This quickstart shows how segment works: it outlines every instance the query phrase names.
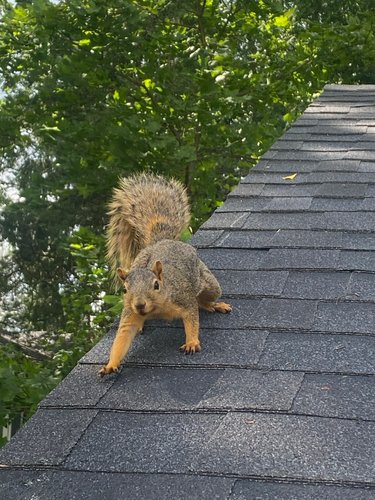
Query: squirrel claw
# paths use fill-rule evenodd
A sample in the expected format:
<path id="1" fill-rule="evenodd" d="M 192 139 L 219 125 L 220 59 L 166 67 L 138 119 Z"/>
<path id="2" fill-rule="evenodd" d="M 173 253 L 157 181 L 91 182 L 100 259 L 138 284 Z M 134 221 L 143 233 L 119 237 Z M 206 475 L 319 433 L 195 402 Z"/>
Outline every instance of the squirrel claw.
<path id="1" fill-rule="evenodd" d="M 104 377 L 106 375 L 113 373 L 118 373 L 119 371 L 119 367 L 117 367 L 107 366 L 109 365 L 105 366 L 99 370 L 98 374 L 100 377 Z"/>
<path id="2" fill-rule="evenodd" d="M 191 355 L 197 352 L 201 351 L 201 347 L 199 342 L 190 342 L 183 344 L 179 349 L 187 355 L 189 354 Z"/>

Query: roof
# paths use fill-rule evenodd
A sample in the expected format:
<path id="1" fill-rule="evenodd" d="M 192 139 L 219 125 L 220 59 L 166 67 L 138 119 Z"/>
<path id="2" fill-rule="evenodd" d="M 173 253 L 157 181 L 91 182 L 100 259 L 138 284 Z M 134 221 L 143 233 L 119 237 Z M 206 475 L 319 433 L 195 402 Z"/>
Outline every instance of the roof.
<path id="1" fill-rule="evenodd" d="M 106 360 L 116 327 L 81 360 L 69 376 L 41 403 L 39 410 L 0 453 L 0 498 L 74 499 L 83 498 L 179 499 L 308 498 L 373 499 L 375 495 L 375 334 L 375 86 L 329 86 L 270 150 L 192 239 L 200 254 L 221 281 L 225 296 L 234 307 L 231 315 L 201 313 L 202 353 L 184 357 L 177 349 L 184 339 L 181 324 L 152 323 L 136 340 L 120 374 L 101 379 L 95 374 Z"/>

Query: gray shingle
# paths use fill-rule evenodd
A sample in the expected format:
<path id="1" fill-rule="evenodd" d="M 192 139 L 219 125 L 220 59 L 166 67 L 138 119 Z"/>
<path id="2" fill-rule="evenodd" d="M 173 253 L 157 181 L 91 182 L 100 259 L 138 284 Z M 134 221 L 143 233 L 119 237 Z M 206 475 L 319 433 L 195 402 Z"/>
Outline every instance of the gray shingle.
<path id="1" fill-rule="evenodd" d="M 344 183 L 365 184 L 371 182 L 375 182 L 375 172 L 369 172 L 360 174 L 356 172 L 341 172 L 333 171 L 331 172 L 312 172 L 306 180 L 311 183 L 315 183 L 319 182 L 323 184 L 328 183 Z"/>
<path id="2" fill-rule="evenodd" d="M 262 300 L 258 308 L 252 316 L 246 321 L 246 326 L 259 328 L 296 329 L 309 329 L 313 325 L 318 303 L 315 301 L 284 299 L 268 298 Z"/>
<path id="3" fill-rule="evenodd" d="M 338 265 L 340 269 L 356 270 L 369 271 L 375 271 L 375 252 L 367 251 L 341 251 L 339 258 L 339 263 Z"/>
<path id="4" fill-rule="evenodd" d="M 342 160 L 332 160 L 320 161 L 315 167 L 314 171 L 325 172 L 358 172 L 360 169 L 360 160 L 352 160 L 344 159 Z M 344 138 L 347 140 L 347 137 Z"/>
<path id="5" fill-rule="evenodd" d="M 121 373 L 117 377 L 112 389 L 101 400 L 98 406 L 100 408 L 116 410 L 127 410 L 148 411 L 193 409 L 197 407 L 206 394 L 215 384 L 224 372 L 224 369 L 212 369 L 208 370 L 198 369 L 178 369 L 154 367 L 143 367 L 133 368 L 125 366 Z"/>
<path id="6" fill-rule="evenodd" d="M 355 159 L 371 161 L 375 161 L 375 150 L 366 150 L 360 149 L 362 150 L 353 150 L 349 151 L 345 154 L 345 158 L 351 159 Z M 371 174 L 366 174 L 369 175 Z"/>
<path id="7" fill-rule="evenodd" d="M 295 160 L 291 162 L 290 160 L 281 160 L 276 157 L 266 162 L 261 162 L 262 166 L 254 167 L 251 172 L 258 171 L 269 172 L 274 173 L 279 172 L 286 175 L 292 170 L 297 173 L 328 172 L 357 172 L 362 171 L 367 172 L 373 172 L 373 170 L 364 168 L 361 170 L 361 163 L 367 163 L 367 168 L 370 162 L 362 162 L 358 160 L 343 159 L 339 160 L 327 160 L 319 161 Z M 314 140 L 311 144 L 315 144 Z"/>
<path id="8" fill-rule="evenodd" d="M 309 182 L 310 173 L 299 173 L 294 169 L 292 163 L 289 170 L 285 172 L 276 172 L 264 171 L 252 170 L 242 181 L 245 185 L 246 183 L 255 184 L 269 184 L 267 183 L 276 184 L 283 184 L 288 185 L 299 184 Z M 288 176 L 293 174 L 297 172 L 297 176 L 293 179 L 283 179 L 283 177 Z"/>
<path id="9" fill-rule="evenodd" d="M 375 337 L 357 335 L 353 336 L 347 335 L 338 335 L 298 333 L 278 333 L 269 334 L 262 356 L 258 362 L 259 367 L 277 370 L 294 370 L 328 372 L 337 372 L 359 374 L 375 374 L 375 366 L 374 362 L 375 352 Z"/>
<path id="10" fill-rule="evenodd" d="M 352 135 L 345 134 L 344 136 L 340 135 L 324 134 L 320 135 L 316 134 L 310 136 L 307 140 L 311 141 L 324 142 L 328 142 L 332 143 L 337 142 L 341 142 L 343 141 L 353 143 L 351 142 L 356 142 L 364 140 L 368 137 L 366 134 L 355 133 L 354 129 Z"/>
<path id="11" fill-rule="evenodd" d="M 375 472 L 373 465 L 375 458 L 375 448 L 372 443 L 375 430 L 375 423 L 327 419 L 300 416 L 260 414 L 253 415 L 234 413 L 226 416 L 217 432 L 213 434 L 207 446 L 203 445 L 201 453 L 195 457 L 192 466 L 196 470 L 212 470 L 218 473 L 233 473 L 243 475 L 261 475 L 282 477 L 337 481 L 375 481 Z M 180 466 L 187 465 L 185 460 Z M 326 454 L 329 449 L 329 460 Z"/>
<path id="12" fill-rule="evenodd" d="M 338 141 L 330 142 L 326 141 L 322 142 L 314 141 L 305 141 L 298 150 L 303 151 L 308 151 L 331 152 L 339 152 L 343 151 L 344 152 L 349 150 L 352 146 L 352 142 L 348 141 Z"/>
<path id="13" fill-rule="evenodd" d="M 270 199 L 266 198 L 258 198 L 260 197 L 253 198 L 238 198 L 234 197 L 227 200 L 226 203 L 217 209 L 216 213 L 227 212 L 239 212 L 258 211 L 264 209 L 270 203 Z"/>
<path id="14" fill-rule="evenodd" d="M 375 211 L 375 198 L 365 198 L 362 202 L 362 210 L 367 211 Z"/>
<path id="15" fill-rule="evenodd" d="M 311 211 L 345 211 L 349 212 L 354 211 L 361 211 L 366 210 L 364 204 L 365 202 L 363 198 L 351 198 L 347 199 L 341 198 L 315 198 L 311 204 Z M 374 201 L 375 204 L 375 198 Z"/>
<path id="16" fill-rule="evenodd" d="M 346 232 L 342 232 L 342 248 L 346 249 L 365 250 L 373 250 L 375 247 L 375 233 L 360 233 Z"/>
<path id="17" fill-rule="evenodd" d="M 374 489 L 369 489 L 354 487 L 337 486 L 328 484 L 312 484 L 280 482 L 260 481 L 249 479 L 237 480 L 229 500 L 300 500 L 304 499 L 313 500 L 373 500 L 374 496 Z"/>
<path id="18" fill-rule="evenodd" d="M 242 212 L 246 211 L 257 212 L 273 212 L 277 211 L 286 212 L 305 211 L 309 209 L 312 201 L 312 197 L 305 197 L 287 196 L 283 197 L 270 199 L 269 197 L 245 198 L 232 198 L 225 203 L 217 212 Z"/>
<path id="19" fill-rule="evenodd" d="M 349 114 L 348 116 L 350 120 L 365 121 L 372 121 L 374 117 L 374 112 L 360 108 L 353 108 L 353 109 Z"/>
<path id="20" fill-rule="evenodd" d="M 301 115 L 293 124 L 293 126 L 287 131 L 290 132 L 294 131 L 298 132 L 299 131 L 295 129 L 300 129 L 301 127 L 305 127 L 309 126 L 313 127 L 317 125 L 318 125 L 319 121 L 316 117 Z"/>
<path id="21" fill-rule="evenodd" d="M 260 498 L 298 500 L 305 498 L 312 500 L 338 500 L 368 500 L 373 499 L 373 490 L 327 485 L 319 485 L 251 480 L 236 480 L 232 478 L 201 476 L 162 474 L 116 474 L 99 472 L 67 471 L 41 471 L 9 470 L 0 472 L 0 495 L 3 500 L 29 500 L 33 498 L 44 500 L 80 500 L 103 498 L 129 498 L 136 500 L 161 500 L 200 500 L 204 498 L 215 500 L 222 500 L 230 496 L 230 500 L 239 500 Z"/>
<path id="22" fill-rule="evenodd" d="M 338 182 L 336 183 L 332 183 L 322 184 L 316 191 L 317 196 L 327 197 L 348 198 L 362 198 L 365 196 L 367 188 L 367 184 L 359 184 Z"/>
<path id="23" fill-rule="evenodd" d="M 267 173 L 267 172 L 274 173 L 281 173 L 283 177 L 290 174 L 292 169 L 293 172 L 301 172 L 308 173 L 315 170 L 316 166 L 316 162 L 312 161 L 304 161 L 300 160 L 291 162 L 290 160 L 280 160 L 276 157 L 266 161 L 262 161 L 256 166 L 251 170 L 250 174 L 257 171 Z"/>
<path id="24" fill-rule="evenodd" d="M 89 427 L 66 461 L 66 467 L 82 470 L 122 472 L 160 472 L 185 473 L 193 471 L 192 463 L 194 458 L 202 448 L 210 439 L 220 425 L 223 415 L 159 414 L 137 414 L 110 412 L 100 412 Z M 110 456 L 102 451 L 111 450 Z"/>
<path id="25" fill-rule="evenodd" d="M 318 151 L 283 151 L 277 152 L 277 158 L 281 160 L 286 160 L 315 161 L 319 162 L 325 160 L 340 160 L 345 158 L 352 159 L 356 159 L 358 156 L 350 156 L 348 151 L 332 151 L 328 150 Z"/>
<path id="26" fill-rule="evenodd" d="M 303 143 L 302 141 L 290 140 L 290 141 L 285 139 L 277 141 L 272 145 L 271 150 L 278 150 L 276 151 L 286 150 L 301 149 L 301 147 Z"/>
<path id="27" fill-rule="evenodd" d="M 228 198 L 235 197 L 245 196 L 246 197 L 258 195 L 260 194 L 264 186 L 263 184 L 258 184 L 254 185 L 248 184 L 244 184 L 240 183 L 233 191 L 228 194 Z"/>
<path id="28" fill-rule="evenodd" d="M 372 96 L 375 89 L 375 85 L 371 84 L 362 84 L 358 85 L 354 84 L 326 84 L 324 87 L 325 91 L 332 92 L 337 92 L 344 93 L 352 95 L 354 93 L 358 95 L 367 95 L 370 91 Z"/>
<path id="29" fill-rule="evenodd" d="M 375 274 L 373 273 L 370 274 L 366 273 L 352 273 L 347 293 L 348 298 L 353 299 L 375 301 Z"/>
<path id="30" fill-rule="evenodd" d="M 316 101 L 306 109 L 304 113 L 306 115 L 320 113 L 324 110 L 324 113 L 347 114 L 351 110 L 350 106 L 346 105 L 345 103 L 327 104 L 320 103 Z"/>
<path id="31" fill-rule="evenodd" d="M 295 196 L 291 197 L 274 198 L 266 207 L 266 209 L 272 211 L 281 211 L 292 212 L 297 210 L 300 211 L 304 211 L 309 209 L 312 201 L 312 197 L 298 197 Z"/>
<path id="32" fill-rule="evenodd" d="M 367 333 L 371 334 L 374 332 L 375 316 L 375 304 L 369 303 L 360 303 L 343 302 L 339 303 L 320 303 L 318 309 L 314 323 L 312 327 L 316 331 L 344 333 Z"/>
<path id="33" fill-rule="evenodd" d="M 320 231 L 290 230 L 282 230 L 277 232 L 272 241 L 272 247 L 301 248 L 341 248 L 343 245 L 343 233 L 335 231 Z"/>
<path id="34" fill-rule="evenodd" d="M 75 406 L 79 407 L 90 406 L 95 406 L 112 385 L 113 381 L 109 378 L 99 380 L 97 374 L 98 370 L 97 366 L 85 365 L 78 365 L 41 403 L 43 407 L 56 406 Z"/>
<path id="35" fill-rule="evenodd" d="M 375 150 L 375 141 L 364 140 L 358 143 L 353 143 L 350 149 L 352 150 L 365 151 L 371 151 Z"/>
<path id="36" fill-rule="evenodd" d="M 288 277 L 288 272 L 284 271 L 246 271 L 224 270 L 214 272 L 222 285 L 224 295 L 246 295 L 250 297 L 255 296 L 269 296 L 280 295 L 283 290 L 286 281 Z"/>
<path id="37" fill-rule="evenodd" d="M 345 297 L 350 277 L 350 273 L 340 272 L 290 272 L 281 296 L 287 298 L 316 299 L 324 300 L 327 299 L 339 299 Z"/>
<path id="38" fill-rule="evenodd" d="M 33 471 L 21 469 L 0 469 L 0 498 L 3 500 L 29 500 L 34 498 L 36 499 L 47 500 L 49 497 L 40 495 L 42 485 L 49 481 L 48 472 L 42 471 Z M 50 493 L 49 499 L 52 495 Z"/>
<path id="39" fill-rule="evenodd" d="M 345 230 L 349 228 L 353 230 L 360 231 L 370 231 L 374 230 L 375 226 L 375 212 L 325 212 L 325 218 L 326 228 L 336 230 Z"/>
<path id="40" fill-rule="evenodd" d="M 262 156 L 262 160 L 265 160 L 273 158 L 276 154 L 276 152 L 271 150 L 269 150 L 265 152 Z"/>
<path id="41" fill-rule="evenodd" d="M 311 134 L 306 131 L 305 132 L 300 130 L 300 129 L 295 130 L 297 129 L 291 128 L 293 129 L 290 129 L 286 132 L 284 134 L 279 140 L 281 141 L 285 140 L 290 141 L 301 141 L 310 139 L 311 135 Z"/>
<path id="42" fill-rule="evenodd" d="M 370 186 L 369 184 L 366 190 L 366 196 L 369 197 L 375 197 L 375 186 L 374 184 L 370 184 Z"/>
<path id="43" fill-rule="evenodd" d="M 9 444 L 0 451 L 0 462 L 4 465 L 57 465 L 62 463 L 93 419 L 97 412 L 92 410 L 76 410 L 56 409 L 52 410 L 40 409 L 17 433 Z"/>
<path id="44" fill-rule="evenodd" d="M 318 117 L 320 125 L 327 125 L 327 121 L 331 125 L 335 126 L 336 125 L 345 124 L 348 122 L 357 121 L 358 118 L 355 113 L 346 113 L 340 114 L 342 113 L 326 112 L 322 107 L 319 113 L 309 113 L 305 116 L 310 117 Z"/>
<path id="45" fill-rule="evenodd" d="M 360 172 L 375 172 L 375 162 L 373 162 L 361 161 L 358 170 Z"/>
<path id="46" fill-rule="evenodd" d="M 270 246 L 272 240 L 277 232 L 275 231 L 262 231 L 237 231 L 225 232 L 220 240 L 216 243 L 218 247 L 227 248 L 238 248 L 242 249 L 251 248 L 266 248 Z"/>
<path id="47" fill-rule="evenodd" d="M 258 229 L 267 230 L 290 229 L 299 229 L 303 230 L 308 229 L 326 229 L 326 224 L 324 214 L 312 213 L 290 212 L 292 213 L 274 213 L 270 214 L 266 213 L 250 213 L 243 226 L 244 229 Z"/>
<path id="48" fill-rule="evenodd" d="M 340 123 L 334 122 L 333 121 L 334 125 L 330 124 L 326 122 L 322 122 L 322 125 L 318 125 L 311 130 L 311 134 L 319 134 L 317 135 L 325 134 L 339 136 L 351 135 L 356 134 L 365 134 L 367 131 L 367 126 L 359 126 L 353 116 L 353 123 L 349 124 L 344 122 L 341 123 L 342 118 L 339 117 Z"/>
<path id="49" fill-rule="evenodd" d="M 182 475 L 160 474 L 132 474 L 74 471 L 7 471 L 8 475 L 0 473 L 0 494 L 2 500 L 88 500 L 95 500 L 103 498 L 111 499 L 152 500 L 200 500 L 204 498 L 222 500 L 230 494 L 235 479 L 215 477 Z M 2 476 L 7 477 L 2 494 Z M 8 481 L 8 477 L 14 480 Z"/>
<path id="50" fill-rule="evenodd" d="M 253 269 L 255 270 L 259 268 L 267 254 L 267 250 L 239 249 L 232 249 L 231 251 L 221 248 L 212 248 L 208 249 L 203 249 L 199 251 L 200 258 L 209 266 L 211 270 L 222 269 L 240 269 L 249 270 Z"/>
<path id="51" fill-rule="evenodd" d="M 317 192 L 320 187 L 320 184 L 297 184 L 290 183 L 286 184 L 271 184 L 265 185 L 261 193 L 262 196 L 281 197 L 285 196 L 289 197 L 294 196 L 302 197 L 305 196 L 309 197 L 311 196 L 315 196 Z"/>
<path id="52" fill-rule="evenodd" d="M 279 248 L 281 249 L 271 249 L 267 252 L 266 256 L 262 262 L 262 267 L 270 269 L 322 269 L 333 269 L 337 268 L 340 254 L 339 250 L 323 250 L 289 249 Z M 375 265 L 375 255 L 374 257 L 374 267 Z"/>
<path id="53" fill-rule="evenodd" d="M 197 247 L 203 247 L 212 245 L 223 233 L 223 231 L 221 230 L 200 230 L 194 234 L 190 241 L 191 244 Z"/>
<path id="54" fill-rule="evenodd" d="M 300 387 L 303 377 L 301 373 L 271 371 L 259 371 L 226 369 L 221 376 L 205 395 L 198 407 L 205 408 L 252 409 L 284 410 L 288 410 L 291 406 L 293 399 Z"/>
<path id="55" fill-rule="evenodd" d="M 203 229 L 225 229 L 229 227 L 236 228 L 241 228 L 243 225 L 248 215 L 241 213 L 220 213 L 216 212 L 200 227 Z"/>
<path id="56" fill-rule="evenodd" d="M 268 241 L 268 247 L 301 248 L 318 248 L 354 250 L 373 250 L 375 247 L 375 233 L 358 233 L 346 231 L 317 231 L 289 230 L 283 229 L 276 232 L 273 238 Z M 221 246 L 229 247 L 231 242 L 229 237 L 229 242 L 224 242 Z M 252 248 L 258 248 L 262 245 L 257 245 L 255 241 Z M 236 242 L 235 246 L 239 246 L 241 242 Z"/>
<path id="57" fill-rule="evenodd" d="M 218 328 L 221 329 L 227 329 L 232 330 L 238 328 L 242 328 L 245 324 L 248 317 L 252 315 L 259 305 L 259 299 L 253 299 L 249 298 L 243 299 L 231 299 L 227 301 L 232 305 L 232 312 L 229 314 L 211 313 L 203 311 L 201 312 L 200 319 L 201 328 L 214 329 Z M 224 296 L 223 300 L 225 300 Z"/>
<path id="58" fill-rule="evenodd" d="M 361 106 L 364 102 L 370 104 L 374 102 L 374 97 L 372 93 L 368 92 L 367 93 L 361 92 L 355 92 L 357 93 L 349 92 L 345 92 L 341 90 L 339 94 L 337 92 L 333 92 L 325 91 L 318 99 L 321 103 L 336 102 L 350 102 L 350 105 L 353 106 L 357 103 Z"/>
<path id="59" fill-rule="evenodd" d="M 300 390 L 296 398 L 293 403 L 293 411 L 308 414 L 333 417 L 346 418 L 359 418 L 375 420 L 375 376 L 350 376 L 319 374 L 306 374 Z"/>

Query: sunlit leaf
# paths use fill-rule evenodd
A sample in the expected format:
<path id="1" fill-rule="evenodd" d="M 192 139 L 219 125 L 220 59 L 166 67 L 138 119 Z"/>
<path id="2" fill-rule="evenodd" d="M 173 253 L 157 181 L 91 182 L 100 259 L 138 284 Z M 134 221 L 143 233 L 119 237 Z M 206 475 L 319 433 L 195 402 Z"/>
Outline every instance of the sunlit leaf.
<path id="1" fill-rule="evenodd" d="M 296 178 L 297 174 L 298 173 L 295 173 L 282 177 L 284 180 L 294 180 Z"/>

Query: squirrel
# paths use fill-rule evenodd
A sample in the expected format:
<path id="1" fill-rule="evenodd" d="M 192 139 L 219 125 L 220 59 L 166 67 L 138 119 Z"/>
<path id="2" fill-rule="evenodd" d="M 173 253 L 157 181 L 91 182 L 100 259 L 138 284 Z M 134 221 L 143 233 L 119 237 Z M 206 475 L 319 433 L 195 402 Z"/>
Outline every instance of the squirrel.
<path id="1" fill-rule="evenodd" d="M 159 318 L 170 320 L 179 318 L 183 321 L 185 332 L 185 342 L 179 349 L 187 354 L 192 354 L 201 350 L 199 335 L 199 308 L 212 312 L 230 313 L 231 306 L 223 302 L 216 302 L 222 292 L 218 281 L 198 256 L 196 251 L 190 244 L 178 241 L 184 229 L 188 227 L 190 219 L 190 208 L 186 190 L 179 181 L 147 172 L 120 179 L 119 187 L 114 189 L 112 201 L 109 206 L 109 222 L 107 230 L 107 256 L 113 275 L 121 280 L 124 294 L 124 305 L 115 339 L 112 346 L 108 363 L 98 372 L 101 376 L 119 371 L 120 363 L 127 353 L 136 334 L 142 331 L 145 320 Z"/>

